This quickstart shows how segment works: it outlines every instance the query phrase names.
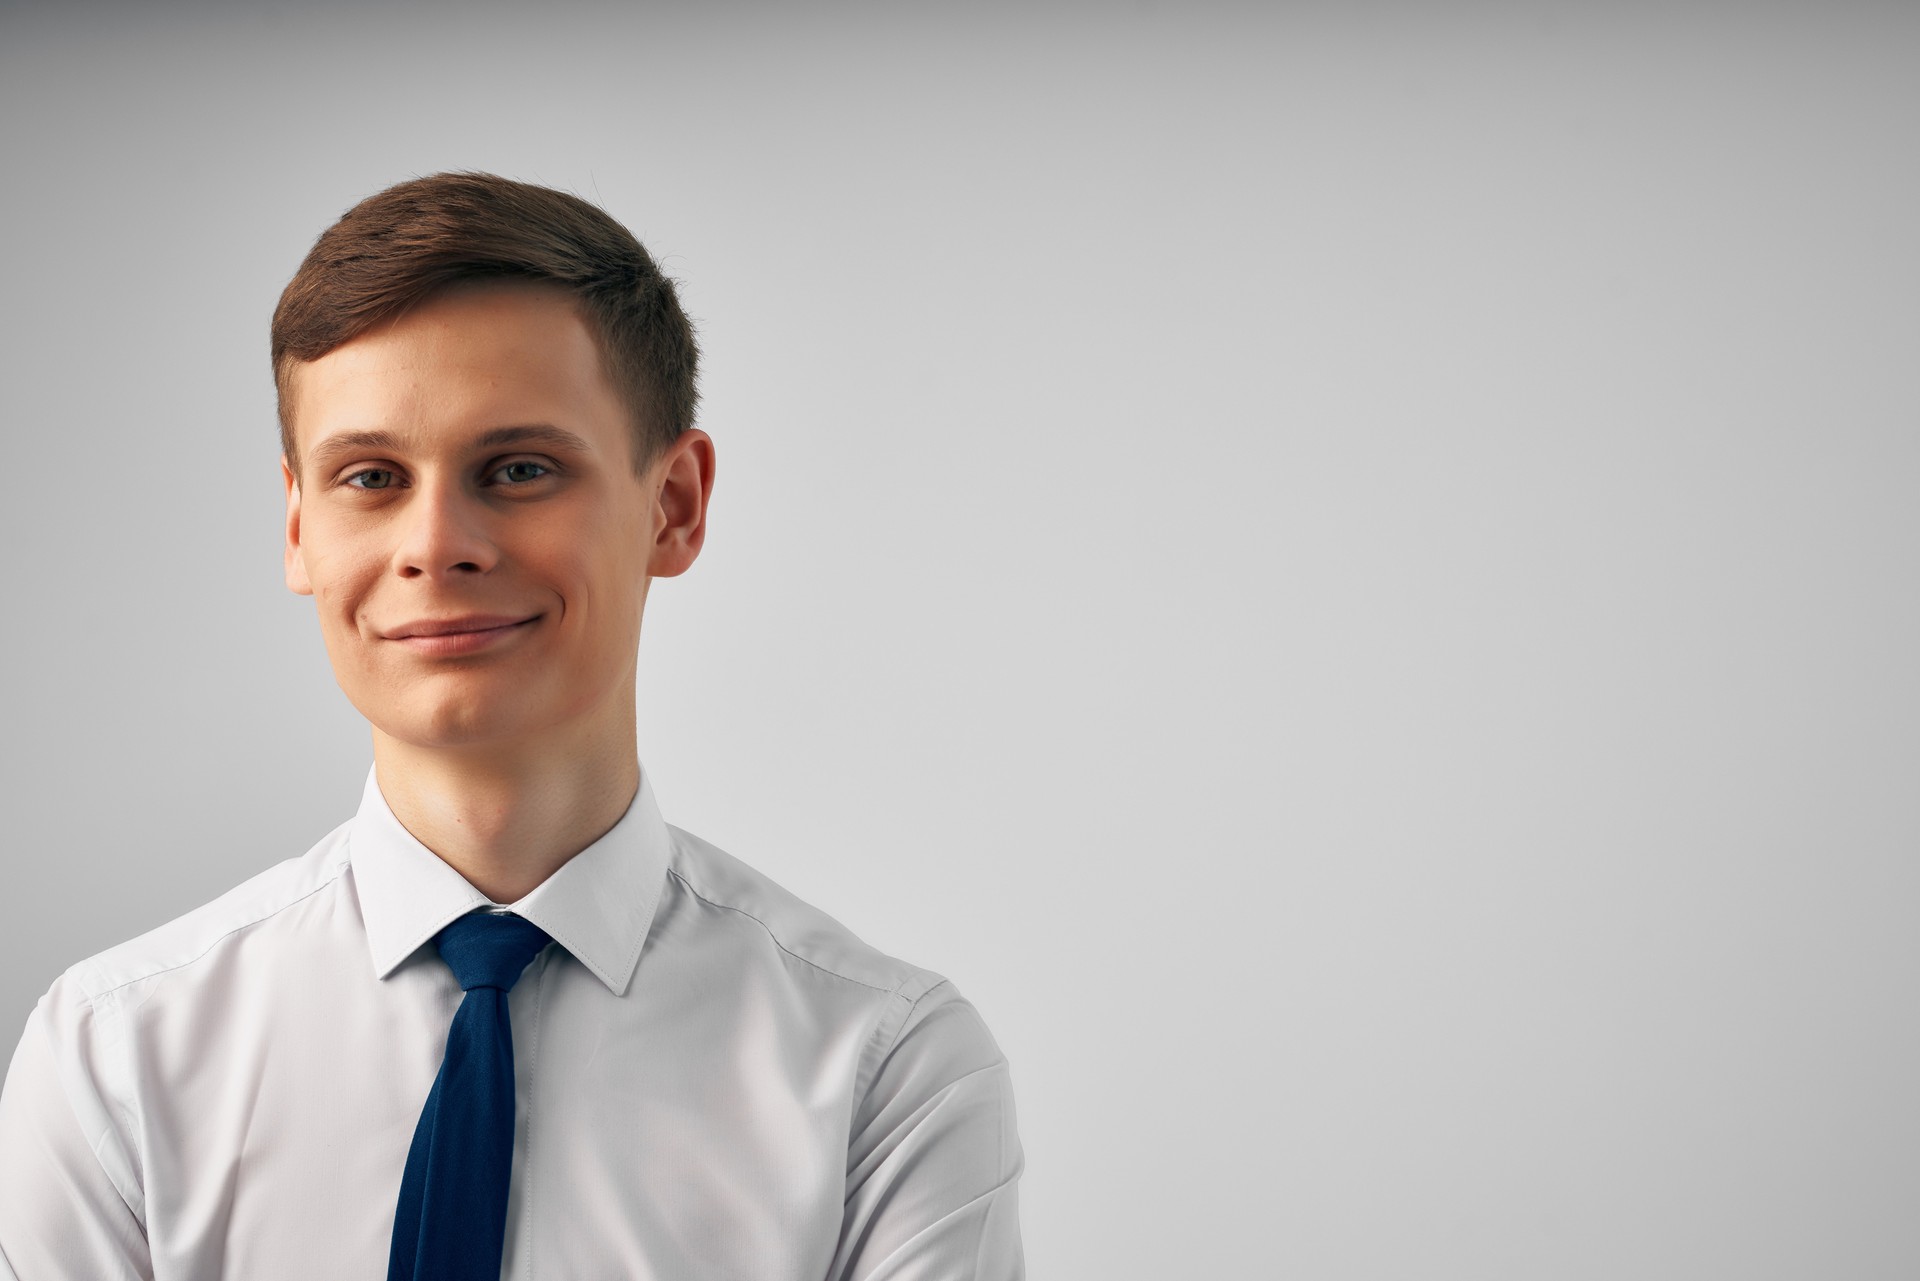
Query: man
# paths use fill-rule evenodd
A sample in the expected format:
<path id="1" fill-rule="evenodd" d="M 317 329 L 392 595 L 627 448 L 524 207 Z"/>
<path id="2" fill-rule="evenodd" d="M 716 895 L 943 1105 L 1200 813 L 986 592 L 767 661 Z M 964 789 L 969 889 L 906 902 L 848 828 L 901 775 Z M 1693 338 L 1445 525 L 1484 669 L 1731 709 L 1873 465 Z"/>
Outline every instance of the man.
<path id="1" fill-rule="evenodd" d="M 717 847 L 664 822 L 636 753 L 635 678 L 642 612 L 651 578 L 684 573 L 700 552 L 715 469 L 714 442 L 693 425 L 696 342 L 669 283 L 626 229 L 579 198 L 486 175 L 459 173 L 406 182 L 363 201 L 323 234 L 282 296 L 272 327 L 282 433 L 288 587 L 313 598 L 337 683 L 371 724 L 373 759 L 357 814 L 310 848 L 188 915 L 68 969 L 33 1010 L 0 1095 L 0 1276 L 20 1278 L 748 1278 L 1009 1278 L 1023 1274 L 1016 1191 L 1023 1166 L 1007 1064 L 975 1009 L 943 978 L 881 953 Z"/>

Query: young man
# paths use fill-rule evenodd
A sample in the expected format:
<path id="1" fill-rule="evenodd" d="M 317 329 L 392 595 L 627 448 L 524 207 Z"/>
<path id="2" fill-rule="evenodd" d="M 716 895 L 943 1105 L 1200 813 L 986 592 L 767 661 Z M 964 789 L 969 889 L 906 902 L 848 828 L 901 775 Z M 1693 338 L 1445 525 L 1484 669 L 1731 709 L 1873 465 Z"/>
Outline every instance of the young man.
<path id="1" fill-rule="evenodd" d="M 711 438 L 692 426 L 696 344 L 670 284 L 626 229 L 576 197 L 480 174 L 408 181 L 361 202 L 322 236 L 284 293 L 272 329 L 282 425 L 288 587 L 313 598 L 337 682 L 372 725 L 373 759 L 357 814 L 311 847 L 191 914 L 68 969 L 33 1011 L 0 1096 L 0 1277 L 51 1278 L 756 1278 L 1009 1278 L 1023 1275 L 1016 1186 L 1023 1166 L 1007 1063 L 975 1010 L 946 979 L 881 953 L 717 847 L 664 822 L 636 753 L 634 673 L 649 580 L 684 573 L 700 552 L 716 462 Z"/>

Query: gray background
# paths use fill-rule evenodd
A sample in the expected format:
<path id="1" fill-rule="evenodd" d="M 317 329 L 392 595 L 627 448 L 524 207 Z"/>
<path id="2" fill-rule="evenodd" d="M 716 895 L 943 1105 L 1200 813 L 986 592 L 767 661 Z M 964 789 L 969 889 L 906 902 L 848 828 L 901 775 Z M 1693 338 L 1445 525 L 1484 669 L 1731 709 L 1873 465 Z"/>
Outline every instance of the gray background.
<path id="1" fill-rule="evenodd" d="M 1131 5 L 328 8 L 132 6 L 3 11 L 0 417 L 5 426 L 5 896 L 0 902 L 0 1040 L 65 964 L 172 917 L 311 843 L 352 813 L 371 756 L 365 727 L 334 686 L 309 601 L 286 592 L 267 336 L 270 306 L 314 236 L 353 200 L 409 175 L 470 166 L 565 187 L 604 203 L 679 276 L 706 343 L 704 425 L 719 443 L 710 543 L 690 575 L 655 587 L 642 648 L 641 752 L 667 816 L 761 868 L 883 948 L 949 975 L 982 1010 L 1012 1062 L 1029 1162 L 1022 1200 L 1035 1277 L 1910 1278 L 1920 1273 L 1917 936 L 1920 340 L 1920 7 L 1905 5 Z"/>

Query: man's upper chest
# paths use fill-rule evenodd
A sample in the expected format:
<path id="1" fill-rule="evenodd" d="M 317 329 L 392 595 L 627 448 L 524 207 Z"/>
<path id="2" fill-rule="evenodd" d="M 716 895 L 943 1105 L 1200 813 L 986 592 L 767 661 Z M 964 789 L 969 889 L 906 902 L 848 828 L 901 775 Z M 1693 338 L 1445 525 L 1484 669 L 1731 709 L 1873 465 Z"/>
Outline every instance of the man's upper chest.
<path id="1" fill-rule="evenodd" d="M 833 1255 L 840 1226 L 852 1092 L 872 1011 L 859 990 L 800 965 L 767 964 L 765 957 L 664 910 L 628 989 L 616 994 L 558 947 L 548 946 L 509 995 L 516 1078 L 516 1133 L 506 1275 L 817 1276 Z M 247 939 L 190 985 L 157 988 L 146 1008 L 129 1012 L 148 1233 L 158 1276 L 373 1275 L 383 1269 L 402 1166 L 462 994 L 429 948 L 377 979 L 350 930 L 310 930 L 297 937 Z"/>

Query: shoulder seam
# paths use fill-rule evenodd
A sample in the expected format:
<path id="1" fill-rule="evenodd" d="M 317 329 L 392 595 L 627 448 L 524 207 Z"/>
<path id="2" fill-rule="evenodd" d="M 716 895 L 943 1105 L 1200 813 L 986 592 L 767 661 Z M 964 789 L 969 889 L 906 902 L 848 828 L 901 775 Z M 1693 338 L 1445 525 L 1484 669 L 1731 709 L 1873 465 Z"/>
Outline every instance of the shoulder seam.
<path id="1" fill-rule="evenodd" d="M 927 994 L 949 984 L 950 979 L 917 968 L 889 993 L 889 999 L 881 1008 L 864 1041 L 855 1077 L 852 1105 L 856 1112 L 872 1087 L 881 1066 L 894 1052 L 915 1008 Z M 910 989 L 916 981 L 926 984 L 917 993 Z"/>
<path id="2" fill-rule="evenodd" d="M 679 870 L 669 866 L 668 873 L 683 884 L 699 900 L 715 908 L 738 913 L 756 922 L 767 934 L 769 938 L 782 952 L 811 967 L 840 980 L 853 983 L 873 991 L 890 994 L 898 989 L 898 984 L 893 988 L 882 987 L 839 972 L 795 952 L 785 944 L 765 921 L 742 908 L 718 902 L 706 895 Z"/>
<path id="3" fill-rule="evenodd" d="M 180 962 L 148 970 L 97 992 L 86 991 L 90 1005 L 99 1002 L 124 988 L 191 965 L 203 958 L 227 938 L 252 927 L 298 904 L 331 886 L 350 863 L 348 859 L 342 857 L 327 876 L 306 892 L 238 924 L 218 935 L 196 954 Z M 82 964 L 91 969 L 95 961 L 90 960 Z"/>
<path id="4" fill-rule="evenodd" d="M 912 998 L 895 1028 L 886 1050 L 881 1057 L 883 1061 L 892 1054 L 919 1004 L 927 995 L 951 984 L 951 979 L 942 976 L 938 982 L 933 983 Z"/>

